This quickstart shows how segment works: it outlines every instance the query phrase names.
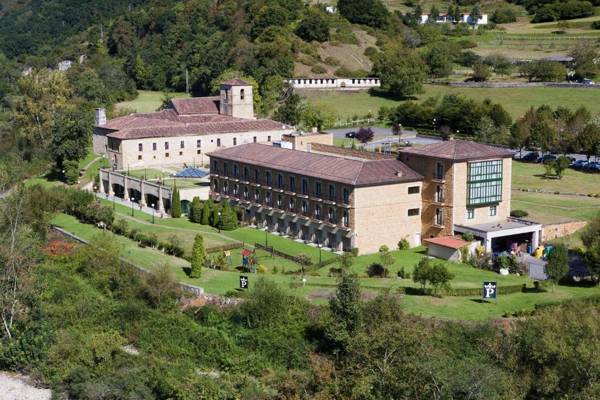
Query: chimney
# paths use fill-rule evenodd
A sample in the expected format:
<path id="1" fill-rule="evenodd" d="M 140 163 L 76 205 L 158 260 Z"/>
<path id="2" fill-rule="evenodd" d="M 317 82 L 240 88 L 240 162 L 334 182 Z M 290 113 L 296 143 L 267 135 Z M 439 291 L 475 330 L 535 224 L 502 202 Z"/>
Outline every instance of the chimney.
<path id="1" fill-rule="evenodd" d="M 103 108 L 97 108 L 95 111 L 95 125 L 98 126 L 102 126 L 106 124 L 107 123 L 106 114 L 106 110 Z"/>

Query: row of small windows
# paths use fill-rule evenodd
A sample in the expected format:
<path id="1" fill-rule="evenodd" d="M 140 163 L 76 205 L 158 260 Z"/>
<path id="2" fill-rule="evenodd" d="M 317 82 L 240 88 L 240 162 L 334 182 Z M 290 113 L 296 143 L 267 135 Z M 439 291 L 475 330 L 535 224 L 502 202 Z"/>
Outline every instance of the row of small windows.
<path id="1" fill-rule="evenodd" d="M 196 148 L 202 148 L 202 139 L 197 139 L 196 142 Z M 157 152 L 158 148 L 158 143 L 153 141 L 152 146 L 152 150 Z M 221 138 L 216 138 L 216 146 L 221 148 L 222 143 Z M 184 140 L 181 140 L 179 144 L 179 149 L 184 149 L 186 145 Z M 170 146 L 170 142 L 165 141 L 163 145 L 165 150 L 169 150 Z M 238 140 L 235 136 L 232 140 L 232 145 L 234 146 L 238 145 Z M 138 152 L 142 152 L 144 147 L 142 143 L 138 143 Z M 253 135 L 253 142 L 256 143 L 257 141 L 257 137 Z M 271 136 L 268 136 L 266 141 L 271 142 Z M 210 143 L 214 143 L 212 139 Z"/>
<path id="2" fill-rule="evenodd" d="M 286 206 L 289 211 L 296 212 L 298 211 L 305 215 L 309 215 L 309 203 L 306 199 L 300 202 L 300 209 L 297 211 L 297 200 L 293 198 L 289 198 L 287 204 L 284 204 L 284 195 L 278 194 L 275 201 L 275 206 L 283 210 Z M 337 223 L 336 212 L 335 208 L 331 207 L 327 207 L 327 221 L 331 223 Z M 322 211 L 323 207 L 319 204 L 315 204 L 313 209 L 314 217 L 321 220 L 323 215 Z M 271 192 L 265 190 L 264 195 L 264 200 L 267 205 L 272 206 L 273 204 L 273 196 Z M 349 214 L 348 210 L 342 210 L 342 224 L 347 227 L 349 223 Z M 252 198 L 255 202 L 261 202 L 261 191 L 255 188 Z M 248 187 L 244 187 L 242 194 L 243 199 L 249 200 L 251 195 Z M 237 183 L 232 186 L 231 194 L 235 196 L 239 196 L 239 186 Z M 229 194 L 229 185 L 227 181 L 222 182 L 222 193 Z M 219 183 L 217 179 L 213 179 L 213 189 L 215 192 L 219 192 Z"/>
<path id="3" fill-rule="evenodd" d="M 468 208 L 467 211 L 467 219 L 474 219 L 475 217 L 475 209 L 473 208 Z M 497 206 L 494 205 L 489 207 L 489 216 L 493 216 L 492 217 L 497 215 Z"/>
<path id="4" fill-rule="evenodd" d="M 232 173 L 234 178 L 240 178 L 240 171 L 242 174 L 242 178 L 246 181 L 250 181 L 250 169 L 246 167 L 241 171 L 237 164 L 233 164 Z M 286 182 L 283 174 L 277 172 L 276 179 L 276 187 L 279 189 L 286 189 Z M 297 192 L 297 182 L 295 176 L 288 176 L 287 189 L 293 192 Z M 307 178 L 301 178 L 301 193 L 305 195 L 309 195 L 309 182 Z M 268 186 L 273 186 L 273 180 L 271 171 L 264 171 L 263 183 Z M 314 195 L 319 197 L 323 195 L 323 183 L 318 181 L 314 183 Z M 332 201 L 336 199 L 336 186 L 332 184 L 328 184 L 328 198 Z M 261 171 L 256 167 L 254 170 L 253 179 L 255 183 L 261 183 Z M 345 203 L 349 203 L 350 190 L 343 187 L 342 194 L 342 199 Z M 222 176 L 230 176 L 229 164 L 223 161 L 222 168 Z M 213 160 L 212 169 L 212 173 L 220 174 L 219 165 L 218 161 Z"/>
<path id="5" fill-rule="evenodd" d="M 295 84 L 335 84 L 338 79 L 295 79 Z M 378 84 L 380 79 L 372 78 L 364 78 L 358 79 L 351 79 L 351 84 Z"/>

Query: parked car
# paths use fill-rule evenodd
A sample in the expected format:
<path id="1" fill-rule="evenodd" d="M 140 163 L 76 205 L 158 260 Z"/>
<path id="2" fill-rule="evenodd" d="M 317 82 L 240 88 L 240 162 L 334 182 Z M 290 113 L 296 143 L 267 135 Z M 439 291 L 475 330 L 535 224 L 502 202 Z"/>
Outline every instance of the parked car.
<path id="1" fill-rule="evenodd" d="M 349 132 L 345 134 L 345 137 L 348 138 L 355 138 L 356 136 L 356 132 Z"/>
<path id="2" fill-rule="evenodd" d="M 535 162 L 538 160 L 539 156 L 537 152 L 531 152 L 527 154 L 520 158 L 520 161 L 527 162 Z"/>
<path id="3" fill-rule="evenodd" d="M 553 162 L 557 160 L 557 155 L 547 154 L 539 158 L 538 158 L 537 162 L 545 164 Z"/>
<path id="4" fill-rule="evenodd" d="M 571 166 L 572 168 L 577 169 L 584 169 L 588 162 L 587 160 L 576 160 Z"/>
<path id="5" fill-rule="evenodd" d="M 590 172 L 600 172 L 600 162 L 588 162 L 583 169 Z"/>

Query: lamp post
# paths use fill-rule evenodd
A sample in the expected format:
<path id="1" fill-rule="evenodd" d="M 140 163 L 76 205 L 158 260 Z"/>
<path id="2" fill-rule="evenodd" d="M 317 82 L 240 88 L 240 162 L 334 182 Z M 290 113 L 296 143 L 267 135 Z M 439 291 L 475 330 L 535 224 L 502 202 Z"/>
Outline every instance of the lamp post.
<path id="1" fill-rule="evenodd" d="M 155 204 L 151 204 L 152 210 L 152 224 L 156 223 L 155 222 Z"/>
<path id="2" fill-rule="evenodd" d="M 268 231 L 266 226 L 264 230 L 265 232 L 265 247 L 268 247 Z"/>
<path id="3" fill-rule="evenodd" d="M 131 215 L 133 218 L 134 214 L 134 202 L 135 198 L 133 197 L 130 198 L 131 204 Z"/>
<path id="4" fill-rule="evenodd" d="M 219 210 L 218 214 L 219 218 L 218 227 L 218 232 L 221 233 L 221 216 L 222 214 Z"/>

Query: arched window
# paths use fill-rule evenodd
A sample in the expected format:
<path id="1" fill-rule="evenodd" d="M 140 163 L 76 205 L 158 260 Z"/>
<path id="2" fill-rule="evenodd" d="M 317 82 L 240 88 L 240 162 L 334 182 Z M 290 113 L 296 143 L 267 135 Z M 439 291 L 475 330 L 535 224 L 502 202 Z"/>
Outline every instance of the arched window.
<path id="1" fill-rule="evenodd" d="M 243 100 L 245 99 L 245 89 L 241 89 L 240 92 L 240 99 Z"/>

